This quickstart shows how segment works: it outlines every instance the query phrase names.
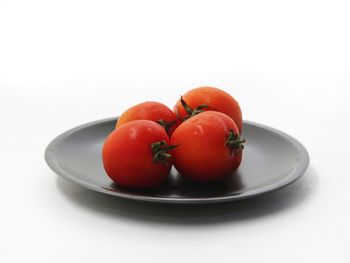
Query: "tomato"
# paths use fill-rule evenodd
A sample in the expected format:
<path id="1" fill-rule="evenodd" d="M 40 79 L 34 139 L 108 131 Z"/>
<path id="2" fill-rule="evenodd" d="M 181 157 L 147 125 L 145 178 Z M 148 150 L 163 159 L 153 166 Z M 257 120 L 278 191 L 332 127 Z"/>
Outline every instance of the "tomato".
<path id="1" fill-rule="evenodd" d="M 242 158 L 243 143 L 246 141 L 240 137 L 238 128 L 234 121 L 229 117 L 222 113 L 214 111 L 206 111 L 190 118 L 184 122 L 176 129 L 171 138 L 171 145 L 179 145 L 173 151 L 174 165 L 177 170 L 183 175 L 195 181 L 205 182 L 220 179 L 233 173 L 240 165 Z"/>
<path id="2" fill-rule="evenodd" d="M 145 102 L 136 105 L 128 109 L 119 117 L 116 127 L 117 128 L 128 122 L 136 120 L 149 120 L 157 122 L 164 127 L 169 134 L 173 134 L 172 133 L 177 125 L 178 121 L 176 116 L 173 111 L 163 104 L 158 102 Z"/>
<path id="3" fill-rule="evenodd" d="M 106 173 L 113 181 L 119 185 L 128 187 L 143 188 L 154 187 L 161 183 L 169 174 L 172 164 L 171 154 L 169 152 L 173 147 L 169 145 L 169 138 L 165 130 L 158 124 L 152 121 L 146 120 L 136 120 L 125 124 L 112 132 L 106 139 L 104 143 L 102 153 L 103 163 Z"/>
<path id="4" fill-rule="evenodd" d="M 174 107 L 174 111 L 180 120 L 184 120 L 189 118 L 201 112 L 209 110 L 213 111 L 218 111 L 224 113 L 233 119 L 238 127 L 240 132 L 242 131 L 242 115 L 240 107 L 237 101 L 229 94 L 222 90 L 212 87 L 200 87 L 191 90 L 184 94 Z"/>

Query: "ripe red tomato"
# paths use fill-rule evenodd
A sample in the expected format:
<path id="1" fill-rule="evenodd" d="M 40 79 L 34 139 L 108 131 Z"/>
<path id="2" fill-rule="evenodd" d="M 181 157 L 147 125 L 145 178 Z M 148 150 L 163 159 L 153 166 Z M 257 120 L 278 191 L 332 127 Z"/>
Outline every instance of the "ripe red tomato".
<path id="1" fill-rule="evenodd" d="M 171 138 L 171 145 L 179 145 L 173 151 L 174 165 L 177 170 L 185 176 L 193 180 L 202 182 L 220 179 L 234 172 L 241 164 L 243 144 L 246 141 L 240 137 L 238 128 L 232 119 L 223 113 L 212 111 L 206 111 L 190 118 L 184 122 L 176 129 Z"/>
<path id="2" fill-rule="evenodd" d="M 178 123 L 177 118 L 173 111 L 163 104 L 158 102 L 145 102 L 136 105 L 128 109 L 119 117 L 116 127 L 117 128 L 128 122 L 136 120 L 149 120 L 154 121 L 158 123 L 164 127 L 168 133 L 171 135 Z"/>
<path id="3" fill-rule="evenodd" d="M 125 124 L 112 132 L 104 142 L 102 154 L 104 167 L 106 172 L 111 179 L 118 184 L 126 187 L 145 188 L 157 186 L 168 176 L 172 165 L 172 158 L 168 151 L 174 147 L 169 146 L 169 138 L 165 130 L 155 122 L 147 120 L 137 120 Z"/>
<path id="4" fill-rule="evenodd" d="M 200 112 L 209 110 L 214 111 L 218 111 L 224 113 L 234 120 L 234 121 L 238 127 L 240 132 L 242 131 L 242 115 L 240 107 L 237 101 L 229 94 L 222 90 L 212 87 L 200 87 L 191 90 L 184 94 L 174 107 L 174 111 L 176 115 L 180 120 L 184 120 Z"/>

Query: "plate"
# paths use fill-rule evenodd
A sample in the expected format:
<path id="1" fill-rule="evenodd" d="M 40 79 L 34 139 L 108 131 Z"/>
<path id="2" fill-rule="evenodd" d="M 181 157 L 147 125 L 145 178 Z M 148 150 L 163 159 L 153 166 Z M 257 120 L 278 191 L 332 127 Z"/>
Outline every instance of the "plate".
<path id="1" fill-rule="evenodd" d="M 173 168 L 169 177 L 163 184 L 153 190 L 137 190 L 121 187 L 111 181 L 104 171 L 101 155 L 103 142 L 109 133 L 114 129 L 117 118 L 110 118 L 85 124 L 65 132 L 53 140 L 48 146 L 45 152 L 45 159 L 50 168 L 59 175 L 83 187 L 102 193 L 129 199 L 168 203 L 207 203 L 233 201 L 258 196 L 281 188 L 293 182 L 303 175 L 309 164 L 309 156 L 304 146 L 294 138 L 282 132 L 270 127 L 245 120 L 243 127 L 243 136 L 247 141 L 245 146 L 242 164 L 236 172 L 225 179 L 214 183 L 200 184 L 189 181 L 181 175 Z"/>

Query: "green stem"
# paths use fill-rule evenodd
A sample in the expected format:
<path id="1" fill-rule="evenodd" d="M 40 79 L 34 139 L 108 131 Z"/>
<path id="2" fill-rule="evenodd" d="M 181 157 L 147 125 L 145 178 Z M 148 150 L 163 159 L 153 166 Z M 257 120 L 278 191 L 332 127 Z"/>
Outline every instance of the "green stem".
<path id="1" fill-rule="evenodd" d="M 167 122 L 162 119 L 157 120 L 159 121 L 155 121 L 162 126 L 163 126 L 167 133 L 168 133 L 170 128 L 176 124 L 176 121 L 168 122 Z"/>
<path id="2" fill-rule="evenodd" d="M 234 134 L 234 133 L 232 129 L 230 129 L 230 131 L 228 135 L 228 137 L 226 141 L 226 145 L 231 149 L 234 154 L 238 154 L 244 149 L 244 145 L 243 145 L 246 141 L 246 140 L 242 138 L 239 134 Z"/>
<path id="3" fill-rule="evenodd" d="M 198 106 L 194 109 L 191 108 L 186 102 L 181 95 L 180 101 L 185 110 L 185 111 L 189 114 L 185 116 L 183 120 L 189 119 L 189 118 L 194 116 L 205 111 L 202 109 L 209 109 L 210 107 L 208 105 L 204 104 L 202 104 Z"/>
<path id="4" fill-rule="evenodd" d="M 185 101 L 181 95 L 180 100 L 180 101 L 182 105 L 188 114 L 191 115 L 193 111 L 191 107 L 189 107 L 189 106 Z"/>
<path id="5" fill-rule="evenodd" d="M 156 142 L 151 144 L 151 148 L 153 155 L 153 162 L 157 163 L 158 162 L 159 162 L 165 165 L 169 165 L 169 163 L 168 159 L 169 159 L 173 156 L 168 152 L 171 150 L 178 146 L 179 145 L 168 145 L 163 139 L 162 141 Z"/>

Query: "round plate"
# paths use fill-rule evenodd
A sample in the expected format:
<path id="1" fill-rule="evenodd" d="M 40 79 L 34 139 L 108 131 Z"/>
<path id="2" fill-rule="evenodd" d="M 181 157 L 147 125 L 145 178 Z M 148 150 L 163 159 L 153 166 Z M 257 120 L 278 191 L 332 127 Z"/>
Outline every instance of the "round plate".
<path id="1" fill-rule="evenodd" d="M 236 172 L 224 180 L 208 184 L 197 184 L 187 180 L 183 177 L 173 168 L 166 182 L 154 189 L 146 190 L 138 190 L 121 187 L 111 181 L 105 172 L 102 163 L 101 154 L 103 142 L 109 133 L 114 129 L 117 118 L 111 118 L 86 124 L 72 129 L 62 134 L 53 140 L 46 149 L 45 156 L 46 162 L 53 171 L 65 178 L 77 184 L 92 190 L 115 196 L 132 199 L 155 202 L 178 203 L 206 203 L 232 201 L 260 195 L 283 187 L 298 179 L 305 171 L 309 163 L 309 156 L 303 145 L 289 135 L 272 128 L 252 122 L 244 122 L 243 136 L 247 141 L 245 146 L 242 164 Z"/>

